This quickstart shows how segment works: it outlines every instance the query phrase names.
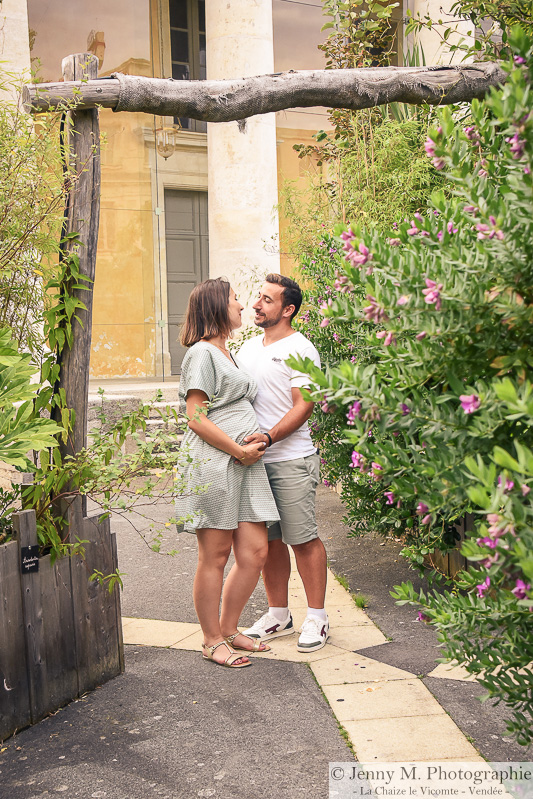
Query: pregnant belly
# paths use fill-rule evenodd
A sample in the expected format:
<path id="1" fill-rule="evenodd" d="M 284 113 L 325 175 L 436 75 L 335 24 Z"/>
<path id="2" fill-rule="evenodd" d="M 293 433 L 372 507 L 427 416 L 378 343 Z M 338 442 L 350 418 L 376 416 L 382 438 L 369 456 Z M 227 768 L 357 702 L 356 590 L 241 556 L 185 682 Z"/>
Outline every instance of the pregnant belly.
<path id="1" fill-rule="evenodd" d="M 252 406 L 248 400 L 242 399 L 219 408 L 210 409 L 208 413 L 208 418 L 235 441 L 241 442 L 243 438 L 259 430 L 256 416 Z"/>

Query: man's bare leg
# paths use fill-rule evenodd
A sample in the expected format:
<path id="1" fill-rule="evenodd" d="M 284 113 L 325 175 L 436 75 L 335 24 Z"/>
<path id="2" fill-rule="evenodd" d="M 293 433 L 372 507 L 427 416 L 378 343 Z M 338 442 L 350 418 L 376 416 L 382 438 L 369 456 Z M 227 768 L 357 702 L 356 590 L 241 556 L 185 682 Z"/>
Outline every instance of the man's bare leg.
<path id="1" fill-rule="evenodd" d="M 320 538 L 316 538 L 303 544 L 293 545 L 293 550 L 295 555 L 297 567 L 303 583 L 309 607 L 319 609 L 324 607 L 327 576 L 327 558 L 324 546 Z"/>

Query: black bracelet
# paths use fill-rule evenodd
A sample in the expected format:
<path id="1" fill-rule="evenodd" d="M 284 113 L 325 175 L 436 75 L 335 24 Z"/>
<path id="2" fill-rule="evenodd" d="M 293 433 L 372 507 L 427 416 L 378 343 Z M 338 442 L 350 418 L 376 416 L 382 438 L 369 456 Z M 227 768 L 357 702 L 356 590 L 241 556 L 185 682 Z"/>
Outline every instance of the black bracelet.
<path id="1" fill-rule="evenodd" d="M 268 443 L 267 447 L 272 446 L 272 439 L 269 433 L 267 432 L 261 433 L 264 435 L 268 438 L 269 443 Z"/>

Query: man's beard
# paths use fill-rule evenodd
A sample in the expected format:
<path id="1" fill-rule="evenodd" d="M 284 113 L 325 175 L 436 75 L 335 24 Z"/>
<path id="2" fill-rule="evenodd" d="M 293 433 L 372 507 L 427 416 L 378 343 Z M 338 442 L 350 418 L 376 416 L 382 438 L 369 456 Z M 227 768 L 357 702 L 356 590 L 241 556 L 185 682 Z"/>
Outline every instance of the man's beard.
<path id="1" fill-rule="evenodd" d="M 277 318 L 271 319 L 265 319 L 262 321 L 254 321 L 254 324 L 264 329 L 270 328 L 278 324 L 282 317 L 284 312 L 281 312 Z"/>

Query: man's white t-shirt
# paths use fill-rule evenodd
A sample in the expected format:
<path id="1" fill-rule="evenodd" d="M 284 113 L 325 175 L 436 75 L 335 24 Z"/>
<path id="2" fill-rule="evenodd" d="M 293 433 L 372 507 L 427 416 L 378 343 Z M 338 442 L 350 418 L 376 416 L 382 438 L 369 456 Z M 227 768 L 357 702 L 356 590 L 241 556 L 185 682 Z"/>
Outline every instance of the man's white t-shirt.
<path id="1" fill-rule="evenodd" d="M 320 368 L 320 357 L 314 345 L 298 331 L 267 346 L 264 345 L 264 335 L 260 335 L 245 342 L 240 349 L 236 359 L 238 364 L 255 379 L 258 385 L 258 392 L 253 404 L 261 431 L 268 431 L 278 423 L 293 407 L 291 388 L 308 386 L 310 382 L 309 376 L 290 368 L 285 362 L 292 354 L 310 358 Z M 263 457 L 264 462 L 279 462 L 304 457 L 315 453 L 316 449 L 312 442 L 307 422 L 286 438 L 267 448 Z"/>

